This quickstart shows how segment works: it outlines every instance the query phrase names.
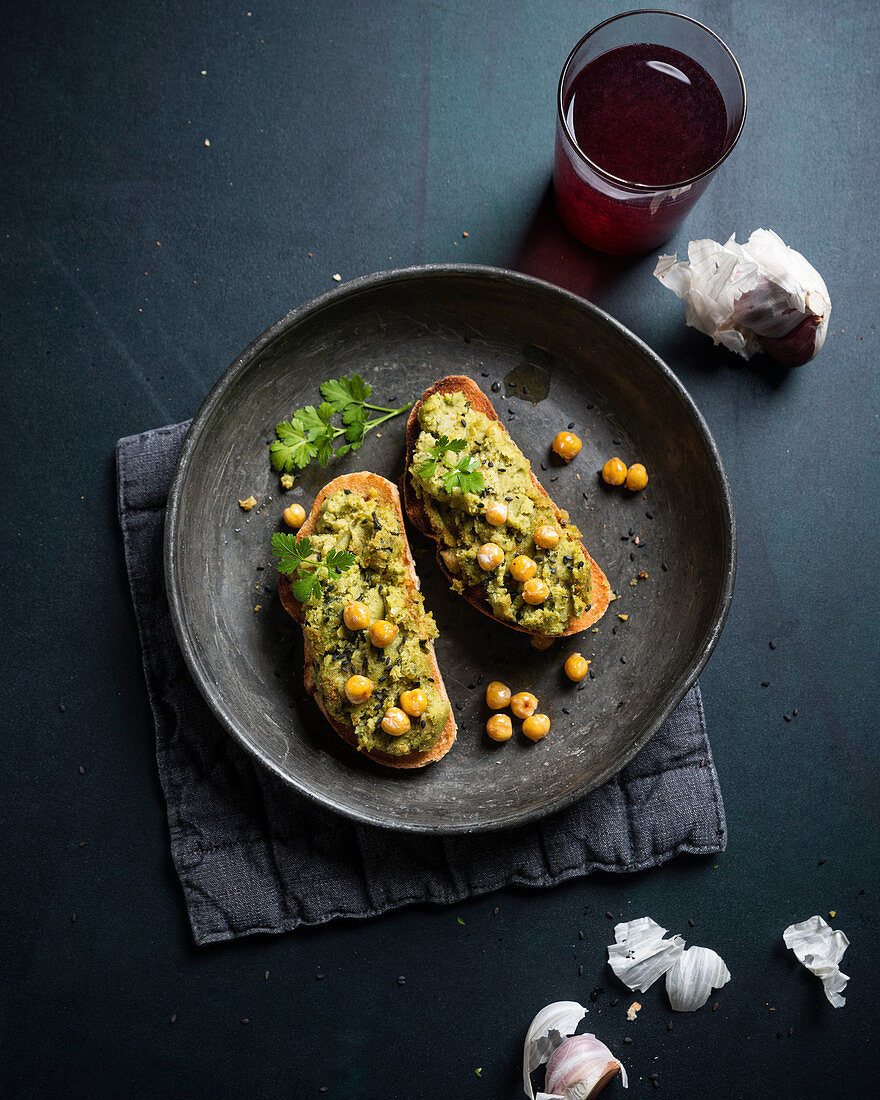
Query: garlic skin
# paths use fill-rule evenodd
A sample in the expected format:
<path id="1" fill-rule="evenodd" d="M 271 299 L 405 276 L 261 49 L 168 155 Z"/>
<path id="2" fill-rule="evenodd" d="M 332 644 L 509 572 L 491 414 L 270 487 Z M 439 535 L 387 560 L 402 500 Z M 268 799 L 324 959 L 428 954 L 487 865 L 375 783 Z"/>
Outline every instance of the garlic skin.
<path id="1" fill-rule="evenodd" d="M 685 950 L 666 974 L 666 989 L 671 1008 L 679 1012 L 695 1011 L 705 1005 L 713 989 L 719 989 L 730 980 L 731 974 L 724 962 L 716 952 L 710 949 L 695 946 Z"/>
<path id="2" fill-rule="evenodd" d="M 614 929 L 615 943 L 607 948 L 610 966 L 614 973 L 629 989 L 644 992 L 674 964 L 684 950 L 684 939 L 679 935 L 675 935 L 669 940 L 664 939 L 668 931 L 648 916 L 617 924 Z"/>
<path id="3" fill-rule="evenodd" d="M 826 997 L 834 1008 L 843 1007 L 847 1001 L 842 995 L 850 978 L 840 970 L 839 964 L 849 944 L 849 940 L 841 930 L 833 930 L 821 916 L 816 915 L 806 920 L 789 926 L 782 935 L 787 947 L 792 950 L 800 962 L 821 980 Z"/>
<path id="4" fill-rule="evenodd" d="M 688 261 L 677 262 L 676 254 L 659 256 L 653 275 L 686 303 L 686 323 L 747 360 L 762 349 L 788 368 L 805 364 L 821 350 L 827 333 L 831 304 L 824 280 L 803 255 L 785 244 L 773 230 L 757 229 L 743 246 L 735 242 L 735 233 L 724 245 L 708 239 L 693 241 L 688 246 Z"/>
<path id="5" fill-rule="evenodd" d="M 626 1072 L 621 1062 L 615 1058 L 607 1046 L 590 1033 L 567 1038 L 553 1053 L 547 1065 L 545 1087 L 546 1091 L 538 1094 L 537 1100 L 550 1100 L 555 1097 L 564 1100 L 593 1100 L 613 1078 L 619 1074 L 624 1088 L 629 1088 Z"/>

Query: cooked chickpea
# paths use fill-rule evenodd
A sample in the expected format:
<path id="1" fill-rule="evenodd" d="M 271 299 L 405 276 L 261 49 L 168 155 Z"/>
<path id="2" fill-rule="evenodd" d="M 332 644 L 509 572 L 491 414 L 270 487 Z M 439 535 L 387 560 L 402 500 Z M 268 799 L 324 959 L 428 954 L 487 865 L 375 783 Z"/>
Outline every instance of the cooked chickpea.
<path id="1" fill-rule="evenodd" d="M 343 613 L 343 622 L 348 629 L 355 631 L 364 630 L 370 625 L 370 612 L 368 607 L 363 603 L 356 601 L 350 601 L 345 606 Z"/>
<path id="2" fill-rule="evenodd" d="M 370 638 L 374 646 L 380 648 L 384 648 L 391 644 L 397 636 L 399 629 L 397 625 L 386 620 L 379 619 L 372 623 L 370 627 Z"/>
<path id="3" fill-rule="evenodd" d="M 285 524 L 290 528 L 297 530 L 301 527 L 305 520 L 306 516 L 305 510 L 301 504 L 297 503 L 292 503 L 282 512 L 282 518 Z"/>
<path id="4" fill-rule="evenodd" d="M 602 468 L 601 474 L 602 478 L 607 484 L 617 486 L 622 485 L 626 478 L 627 468 L 620 458 L 614 457 L 606 461 Z"/>
<path id="5" fill-rule="evenodd" d="M 646 469 L 642 463 L 635 463 L 630 466 L 626 472 L 625 483 L 626 488 L 632 491 L 640 491 L 644 489 L 648 482 L 648 477 Z"/>
<path id="6" fill-rule="evenodd" d="M 552 449 L 556 453 L 568 463 L 575 458 L 582 448 L 582 443 L 581 439 L 570 431 L 560 431 L 553 440 Z"/>
<path id="7" fill-rule="evenodd" d="M 580 682 L 587 676 L 590 662 L 583 657 L 580 653 L 574 652 L 566 660 L 564 664 L 564 670 L 567 677 L 574 682 Z"/>
<path id="8" fill-rule="evenodd" d="M 550 524 L 541 524 L 534 531 L 533 538 L 536 546 L 542 549 L 552 549 L 558 544 L 560 537 L 560 533 L 554 525 Z"/>
<path id="9" fill-rule="evenodd" d="M 534 560 L 524 555 L 519 555 L 512 560 L 510 567 L 510 572 L 514 580 L 521 582 L 529 581 L 537 572 L 537 566 Z"/>
<path id="10" fill-rule="evenodd" d="M 508 506 L 506 502 L 497 500 L 492 502 L 486 507 L 485 514 L 486 522 L 495 527 L 503 525 L 507 521 L 508 515 Z"/>
<path id="11" fill-rule="evenodd" d="M 426 693 L 420 689 L 412 689 L 401 693 L 399 699 L 401 709 L 409 716 L 418 718 L 422 716 L 427 708 L 428 702 Z"/>
<path id="12" fill-rule="evenodd" d="M 368 678 L 357 674 L 349 677 L 345 685 L 345 692 L 346 696 L 351 703 L 356 705 L 365 702 L 371 695 L 374 687 L 373 682 Z"/>
<path id="13" fill-rule="evenodd" d="M 525 583 L 522 591 L 522 595 L 525 602 L 530 605 L 535 606 L 542 604 L 548 599 L 550 592 L 548 585 L 539 578 L 533 577 Z"/>
<path id="14" fill-rule="evenodd" d="M 497 568 L 504 561 L 504 552 L 500 546 L 492 542 L 488 542 L 480 547 L 477 553 L 477 560 L 480 568 L 486 571 L 491 571 Z"/>
<path id="15" fill-rule="evenodd" d="M 395 707 L 391 707 L 386 712 L 381 721 L 381 727 L 385 733 L 395 737 L 400 736 L 408 732 L 410 728 L 410 721 L 409 717 L 402 709 Z"/>
<path id="16" fill-rule="evenodd" d="M 532 716 L 537 709 L 538 703 L 538 698 L 529 692 L 520 692 L 512 696 L 510 702 L 510 706 L 513 713 L 517 718 L 524 719 Z"/>
<path id="17" fill-rule="evenodd" d="M 491 739 L 500 742 L 508 741 L 512 735 L 512 721 L 508 715 L 500 713 L 496 713 L 489 718 L 486 724 L 486 732 Z"/>
<path id="18" fill-rule="evenodd" d="M 504 683 L 497 681 L 492 681 L 487 685 L 486 692 L 486 702 L 490 709 L 495 710 L 500 710 L 509 705 L 511 698 L 511 691 Z"/>
<path id="19" fill-rule="evenodd" d="M 523 734 L 530 740 L 535 742 L 545 737 L 550 728 L 550 718 L 545 714 L 537 713 L 523 720 L 522 729 Z"/>

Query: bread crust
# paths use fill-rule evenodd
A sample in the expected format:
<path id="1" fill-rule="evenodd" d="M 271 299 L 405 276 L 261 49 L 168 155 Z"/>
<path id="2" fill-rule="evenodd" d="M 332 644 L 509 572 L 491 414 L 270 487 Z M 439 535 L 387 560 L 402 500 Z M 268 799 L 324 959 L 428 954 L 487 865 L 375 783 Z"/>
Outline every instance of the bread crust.
<path id="1" fill-rule="evenodd" d="M 407 582 L 412 589 L 419 591 L 420 585 L 405 530 L 403 513 L 398 489 L 393 483 L 371 472 L 357 472 L 337 477 L 324 486 L 317 496 L 310 512 L 297 535 L 298 539 L 310 535 L 315 530 L 323 501 L 327 496 L 346 489 L 365 498 L 373 491 L 380 502 L 393 508 L 399 519 L 403 543 Z M 362 754 L 379 763 L 393 768 L 406 769 L 419 768 L 440 759 L 448 753 L 456 739 L 457 729 L 450 704 L 450 712 L 439 738 L 430 749 L 402 757 L 376 750 L 362 751 Z M 353 727 L 341 723 L 331 715 L 327 709 L 313 672 L 308 644 L 304 638 L 304 685 L 336 733 L 354 748 L 359 748 Z M 278 587 L 281 602 L 287 612 L 302 626 L 304 619 L 303 605 L 293 596 L 291 575 L 279 574 Z M 428 655 L 435 683 L 442 697 L 449 703 L 449 698 L 437 663 L 433 642 L 428 643 Z"/>
<path id="2" fill-rule="evenodd" d="M 421 430 L 418 417 L 421 404 L 435 393 L 445 394 L 459 391 L 463 392 L 473 408 L 498 424 L 503 432 L 510 437 L 488 397 L 472 379 L 463 375 L 451 375 L 438 380 L 422 396 L 410 412 L 407 423 L 405 468 L 402 480 L 402 491 L 405 511 L 412 524 L 424 534 L 437 542 L 437 562 L 451 584 L 455 577 L 446 566 L 441 553 L 443 546 L 442 536 L 435 530 L 412 484 L 409 472 L 415 447 Z M 581 542 L 580 545 L 591 571 L 591 604 L 579 618 L 570 620 L 566 629 L 558 637 L 568 636 L 581 632 L 594 624 L 603 616 L 610 602 L 611 590 L 607 577 Z M 481 588 L 471 587 L 464 592 L 465 598 L 482 613 L 511 629 L 534 636 L 546 636 L 499 617 L 494 614 Z M 558 521 L 563 522 L 563 514 L 530 469 L 530 475 L 534 486 L 551 503 Z"/>

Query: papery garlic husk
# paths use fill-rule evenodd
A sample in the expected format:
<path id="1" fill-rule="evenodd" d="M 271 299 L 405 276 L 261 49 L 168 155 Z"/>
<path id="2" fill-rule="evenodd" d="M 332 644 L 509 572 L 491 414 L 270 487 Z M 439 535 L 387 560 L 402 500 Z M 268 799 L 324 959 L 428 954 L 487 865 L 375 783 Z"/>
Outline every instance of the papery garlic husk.
<path id="1" fill-rule="evenodd" d="M 826 996 L 833 1007 L 843 1007 L 846 1002 L 842 994 L 849 980 L 848 976 L 841 972 L 839 964 L 849 944 L 849 940 L 841 930 L 832 931 L 827 922 L 818 914 L 811 918 L 786 928 L 783 934 L 784 941 L 804 966 L 821 979 Z"/>
<path id="2" fill-rule="evenodd" d="M 624 1088 L 629 1088 L 626 1071 L 622 1063 L 614 1057 L 609 1048 L 592 1034 L 573 1035 L 559 1045 L 553 1053 L 547 1065 L 545 1091 L 538 1093 L 536 1100 L 593 1100 L 613 1078 L 619 1074 Z"/>
<path id="3" fill-rule="evenodd" d="M 648 916 L 617 924 L 614 929 L 616 944 L 608 946 L 609 964 L 615 974 L 629 989 L 644 992 L 671 967 L 684 950 L 684 939 L 677 934 L 669 940 L 663 939 L 668 931 Z"/>
<path id="4" fill-rule="evenodd" d="M 533 1019 L 526 1034 L 523 1056 L 523 1090 L 530 1100 L 534 1100 L 534 1094 L 531 1082 L 531 1073 L 549 1060 L 554 1051 L 568 1036 L 572 1035 L 588 1010 L 578 1002 L 568 1001 L 559 1001 L 547 1005 L 538 1012 Z"/>
<path id="5" fill-rule="evenodd" d="M 746 359 L 762 349 L 790 368 L 806 363 L 822 349 L 827 331 L 831 305 L 825 281 L 803 255 L 788 246 L 772 230 L 754 230 L 745 246 L 736 243 L 734 234 L 724 245 L 709 239 L 695 240 L 688 245 L 688 261 L 677 262 L 677 255 L 660 255 L 653 275 L 686 303 L 686 323 L 713 338 L 714 344 L 721 344 Z"/>
<path id="6" fill-rule="evenodd" d="M 720 956 L 711 949 L 695 946 L 684 951 L 677 959 L 666 975 L 666 988 L 671 1008 L 679 1012 L 694 1011 L 704 1006 L 713 989 L 719 989 L 730 980 L 731 974 Z"/>

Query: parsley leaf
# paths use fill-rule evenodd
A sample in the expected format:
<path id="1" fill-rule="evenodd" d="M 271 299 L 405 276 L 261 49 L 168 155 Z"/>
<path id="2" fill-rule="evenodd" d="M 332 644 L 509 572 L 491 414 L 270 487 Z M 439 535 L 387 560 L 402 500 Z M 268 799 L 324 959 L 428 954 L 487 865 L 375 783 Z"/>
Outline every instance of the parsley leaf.
<path id="1" fill-rule="evenodd" d="M 456 486 L 463 492 L 478 493 L 484 488 L 484 481 L 482 473 L 479 469 L 477 456 L 464 456 L 455 467 L 447 472 L 444 477 L 444 488 L 451 493 Z"/>
<path id="2" fill-rule="evenodd" d="M 280 473 L 291 473 L 296 469 L 305 468 L 317 452 L 305 428 L 297 422 L 284 421 L 276 427 L 278 438 L 270 444 L 270 458 L 273 468 Z"/>

